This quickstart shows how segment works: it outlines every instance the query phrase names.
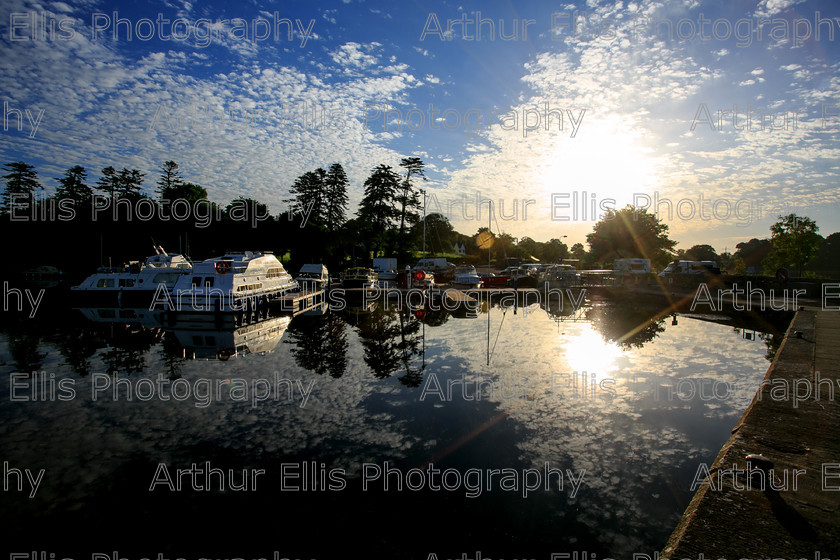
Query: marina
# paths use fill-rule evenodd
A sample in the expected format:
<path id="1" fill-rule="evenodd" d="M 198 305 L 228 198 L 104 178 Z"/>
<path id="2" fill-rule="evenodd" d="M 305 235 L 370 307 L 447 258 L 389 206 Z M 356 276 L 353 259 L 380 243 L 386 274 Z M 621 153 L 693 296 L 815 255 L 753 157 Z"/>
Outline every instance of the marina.
<path id="1" fill-rule="evenodd" d="M 840 165 L 840 40 L 840 6 L 820 0 L 613 2 L 608 0 L 416 2 L 351 1 L 278 2 L 14 0 L 2 12 L 3 161 L 0 176 L 0 278 L 0 527 L 12 560 L 840 560 Z"/>

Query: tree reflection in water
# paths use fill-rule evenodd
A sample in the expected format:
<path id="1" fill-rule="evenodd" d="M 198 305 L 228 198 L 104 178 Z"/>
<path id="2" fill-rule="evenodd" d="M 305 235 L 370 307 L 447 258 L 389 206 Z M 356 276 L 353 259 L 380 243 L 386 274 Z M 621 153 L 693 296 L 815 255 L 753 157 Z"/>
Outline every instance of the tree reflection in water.
<path id="1" fill-rule="evenodd" d="M 300 367 L 321 375 L 327 373 L 332 377 L 339 378 L 346 372 L 348 364 L 347 353 L 349 346 L 346 331 L 346 324 L 342 318 L 336 314 L 329 314 L 320 316 L 298 316 L 289 325 L 284 342 L 295 346 L 290 350 L 296 364 Z"/>
<path id="2" fill-rule="evenodd" d="M 425 324 L 420 320 L 426 318 L 421 310 L 417 315 L 408 308 L 391 305 L 386 307 L 374 306 L 371 311 L 358 319 L 358 332 L 364 352 L 364 361 L 371 368 L 376 378 L 386 378 L 403 368 L 406 373 L 398 378 L 402 384 L 411 387 L 418 387 L 422 381 L 424 365 L 416 366 L 416 357 L 421 357 L 422 351 L 423 335 L 421 331 Z"/>
<path id="3" fill-rule="evenodd" d="M 640 348 L 655 338 L 665 330 L 665 321 L 658 312 L 648 307 L 631 303 L 620 303 L 613 305 L 594 305 L 585 311 L 585 316 L 607 341 L 614 342 L 622 348 Z"/>

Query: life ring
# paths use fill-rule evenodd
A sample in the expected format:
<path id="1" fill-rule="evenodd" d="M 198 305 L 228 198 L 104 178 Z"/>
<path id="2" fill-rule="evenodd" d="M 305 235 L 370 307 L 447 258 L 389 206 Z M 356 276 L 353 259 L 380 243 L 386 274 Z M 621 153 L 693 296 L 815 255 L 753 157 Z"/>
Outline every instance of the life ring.
<path id="1" fill-rule="evenodd" d="M 229 272 L 231 267 L 231 261 L 223 260 L 215 262 L 215 269 L 218 274 L 225 274 Z"/>

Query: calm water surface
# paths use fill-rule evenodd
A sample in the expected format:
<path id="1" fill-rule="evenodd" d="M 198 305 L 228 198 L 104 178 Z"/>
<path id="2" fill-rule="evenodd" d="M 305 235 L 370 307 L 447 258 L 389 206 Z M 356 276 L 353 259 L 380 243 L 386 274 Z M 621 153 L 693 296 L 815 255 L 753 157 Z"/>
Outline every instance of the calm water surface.
<path id="1" fill-rule="evenodd" d="M 769 364 L 780 332 L 715 317 L 670 316 L 653 321 L 650 309 L 595 300 L 575 314 L 557 317 L 536 306 L 516 310 L 495 305 L 475 313 L 423 313 L 380 304 L 293 318 L 271 317 L 238 329 L 209 318 L 185 317 L 174 323 L 140 310 L 126 323 L 117 310 L 77 309 L 53 297 L 35 320 L 7 316 L 0 334 L 2 456 L 8 467 L 45 473 L 33 498 L 13 485 L 3 494 L 2 521 L 12 551 L 42 550 L 79 559 L 97 551 L 132 559 L 166 553 L 186 558 L 209 557 L 325 558 L 352 557 L 475 558 L 549 558 L 553 551 L 620 558 L 660 550 L 694 492 L 689 489 L 700 463 L 711 463 L 753 395 Z M 176 470 L 206 467 L 223 469 L 205 490 L 203 475 L 178 474 Z M 429 467 L 440 472 L 434 482 Z"/>

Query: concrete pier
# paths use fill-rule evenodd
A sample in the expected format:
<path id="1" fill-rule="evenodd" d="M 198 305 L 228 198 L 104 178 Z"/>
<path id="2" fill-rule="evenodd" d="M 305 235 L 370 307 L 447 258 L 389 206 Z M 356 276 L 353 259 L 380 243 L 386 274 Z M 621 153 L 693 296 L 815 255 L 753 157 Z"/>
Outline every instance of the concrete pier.
<path id="1" fill-rule="evenodd" d="M 758 392 L 709 469 L 709 475 L 698 489 L 679 523 L 661 553 L 662 558 L 682 559 L 799 558 L 840 558 L 840 397 L 840 312 L 806 308 L 796 314 Z M 752 461 L 753 472 L 736 472 L 748 469 L 747 455 L 760 454 L 772 463 L 772 472 L 756 468 L 763 460 Z M 770 487 L 768 476 L 772 477 L 776 490 Z"/>

